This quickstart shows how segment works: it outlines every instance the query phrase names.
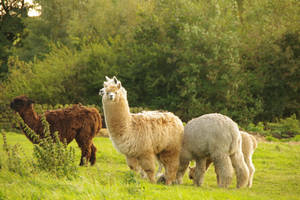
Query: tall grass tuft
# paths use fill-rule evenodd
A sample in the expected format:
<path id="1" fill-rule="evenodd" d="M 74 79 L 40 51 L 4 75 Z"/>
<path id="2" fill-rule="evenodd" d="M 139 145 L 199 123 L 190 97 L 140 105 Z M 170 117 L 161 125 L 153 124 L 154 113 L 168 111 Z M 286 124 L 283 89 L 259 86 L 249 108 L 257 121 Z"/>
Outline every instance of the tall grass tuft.
<path id="1" fill-rule="evenodd" d="M 12 146 L 7 143 L 7 139 L 6 135 L 4 131 L 0 131 L 3 137 L 3 150 L 4 154 L 5 155 L 1 156 L 0 165 L 0 169 L 5 168 L 5 167 L 10 171 L 18 174 L 21 176 L 26 176 L 30 174 L 32 170 L 32 163 L 27 159 L 23 149 L 20 144 L 16 144 Z"/>

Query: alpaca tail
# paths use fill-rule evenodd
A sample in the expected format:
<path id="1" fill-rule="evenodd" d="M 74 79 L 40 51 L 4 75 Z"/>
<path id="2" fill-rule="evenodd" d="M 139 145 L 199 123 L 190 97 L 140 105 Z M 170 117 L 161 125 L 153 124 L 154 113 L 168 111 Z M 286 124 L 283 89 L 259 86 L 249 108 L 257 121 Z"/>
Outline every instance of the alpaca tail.
<path id="1" fill-rule="evenodd" d="M 96 133 L 99 133 L 102 127 L 102 122 L 101 117 L 99 113 L 97 113 L 96 116 L 96 124 L 98 125 L 96 131 Z"/>

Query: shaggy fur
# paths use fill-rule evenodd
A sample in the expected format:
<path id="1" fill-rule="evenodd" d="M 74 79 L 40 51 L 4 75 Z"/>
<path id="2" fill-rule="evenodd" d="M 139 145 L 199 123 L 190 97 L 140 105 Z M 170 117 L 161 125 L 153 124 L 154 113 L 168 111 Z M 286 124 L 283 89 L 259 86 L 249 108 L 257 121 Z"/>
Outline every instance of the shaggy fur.
<path id="1" fill-rule="evenodd" d="M 257 142 L 254 136 L 242 131 L 240 131 L 242 138 L 242 150 L 244 157 L 244 159 L 246 163 L 249 170 L 249 176 L 248 185 L 247 185 L 250 189 L 252 186 L 253 177 L 255 170 L 255 168 L 252 161 L 252 156 L 254 152 L 254 151 L 257 147 Z M 189 167 L 189 177 L 190 179 L 194 179 L 195 175 L 195 167 Z M 211 159 L 207 159 L 206 164 L 206 171 L 212 162 L 212 160 Z M 219 179 L 217 175 L 218 184 L 219 183 Z"/>
<path id="2" fill-rule="evenodd" d="M 127 99 L 127 91 L 122 87 L 120 82 L 114 77 L 113 79 L 106 78 L 107 80 L 104 84 L 104 88 L 100 90 L 100 94 L 103 95 L 102 100 L 106 125 L 108 129 L 110 137 L 116 149 L 126 156 L 128 166 L 133 170 L 137 171 L 144 170 L 151 182 L 155 182 L 155 159 L 157 158 L 163 165 L 165 169 L 166 184 L 170 184 L 175 180 L 179 162 L 179 156 L 181 148 L 183 131 L 184 128 L 181 120 L 173 114 L 169 112 L 165 112 L 151 111 L 134 114 L 130 113 L 129 107 Z"/>
<path id="3" fill-rule="evenodd" d="M 50 127 L 50 131 L 52 134 L 56 131 L 58 131 L 60 140 L 64 142 L 65 140 L 69 144 L 74 138 L 81 149 L 81 158 L 80 165 L 84 165 L 85 160 L 88 161 L 93 165 L 96 160 L 96 148 L 93 143 L 93 139 L 100 130 L 102 125 L 101 122 L 101 117 L 97 109 L 93 108 L 88 108 L 79 104 L 72 107 L 61 109 L 46 111 L 45 114 L 46 119 L 48 122 Z M 42 138 L 44 137 L 43 132 L 43 126 L 41 121 L 41 117 L 34 111 L 33 104 L 34 102 L 25 96 L 17 96 L 11 103 L 10 107 L 17 112 L 23 119 L 26 124 L 32 129 Z M 27 135 L 25 131 L 24 132 L 29 140 L 34 143 L 38 143 L 35 141 L 33 141 L 31 137 Z"/>
<path id="4" fill-rule="evenodd" d="M 191 160 L 196 160 L 196 165 L 194 183 L 199 186 L 203 183 L 204 176 L 207 166 L 207 159 L 210 158 L 214 164 L 216 173 L 219 178 L 218 185 L 221 187 L 227 187 L 231 183 L 233 172 L 232 165 L 235 170 L 237 178 L 237 188 L 243 187 L 247 184 L 249 176 L 249 171 L 243 156 L 241 142 L 241 135 L 236 123 L 226 116 L 219 114 L 206 114 L 188 122 L 184 129 L 183 145 L 180 157 L 180 165 L 177 174 L 177 182 L 182 183 L 182 178 Z"/>

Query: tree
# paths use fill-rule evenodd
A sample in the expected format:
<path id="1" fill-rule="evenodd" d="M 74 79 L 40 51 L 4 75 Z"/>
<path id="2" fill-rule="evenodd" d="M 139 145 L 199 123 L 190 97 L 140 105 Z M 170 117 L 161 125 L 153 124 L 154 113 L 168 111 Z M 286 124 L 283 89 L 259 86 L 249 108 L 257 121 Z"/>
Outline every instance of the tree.
<path id="1" fill-rule="evenodd" d="M 3 80 L 6 75 L 8 70 L 7 65 L 8 58 L 11 54 L 11 47 L 16 46 L 21 44 L 21 41 L 24 36 L 24 29 L 25 27 L 23 21 L 24 18 L 28 17 L 28 9 L 31 7 L 23 0 L 1 0 L 0 7 L 0 81 Z"/>

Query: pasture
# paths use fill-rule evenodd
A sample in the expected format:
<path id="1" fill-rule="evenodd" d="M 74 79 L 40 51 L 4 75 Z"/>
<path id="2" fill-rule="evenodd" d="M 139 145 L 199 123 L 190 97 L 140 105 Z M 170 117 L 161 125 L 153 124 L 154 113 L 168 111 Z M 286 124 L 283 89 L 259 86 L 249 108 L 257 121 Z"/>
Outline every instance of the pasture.
<path id="1" fill-rule="evenodd" d="M 5 153 L 2 147 L 3 143 L 2 135 L 0 135 L 0 199 L 102 199 L 159 199 L 163 200 L 172 199 L 187 199 L 191 200 L 196 199 L 206 200 L 213 199 L 255 200 L 264 199 L 282 199 L 293 200 L 300 199 L 300 143 L 268 142 L 259 142 L 258 147 L 253 156 L 253 161 L 256 168 L 252 188 L 235 189 L 235 178 L 228 189 L 222 189 L 217 187 L 216 179 L 213 166 L 211 166 L 205 176 L 203 187 L 195 187 L 189 179 L 186 172 L 184 178 L 183 185 L 177 185 L 167 186 L 159 184 L 152 184 L 130 171 L 126 164 L 125 157 L 116 151 L 109 138 L 101 137 L 96 137 L 94 141 L 97 148 L 97 160 L 95 165 L 91 167 L 79 167 L 78 176 L 72 179 L 62 178 L 57 178 L 47 173 L 33 173 L 22 175 L 9 171 L 5 166 Z M 24 154 L 22 159 L 32 159 L 33 146 L 24 135 L 12 132 L 6 132 L 7 140 L 9 145 L 19 144 L 23 150 Z M 79 163 L 80 157 L 80 150 L 74 140 L 70 145 L 74 146 L 76 151 L 76 163 Z"/>

